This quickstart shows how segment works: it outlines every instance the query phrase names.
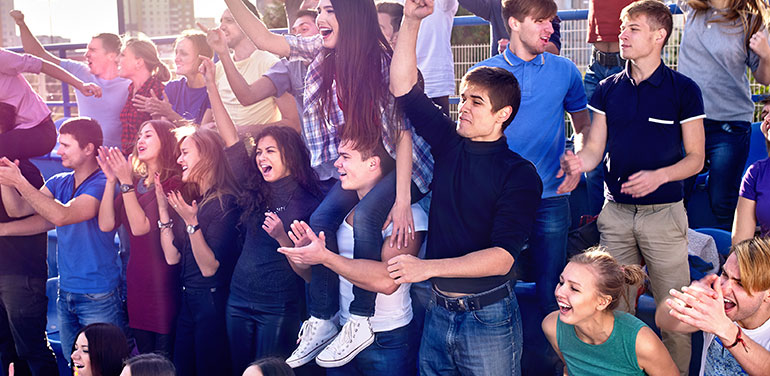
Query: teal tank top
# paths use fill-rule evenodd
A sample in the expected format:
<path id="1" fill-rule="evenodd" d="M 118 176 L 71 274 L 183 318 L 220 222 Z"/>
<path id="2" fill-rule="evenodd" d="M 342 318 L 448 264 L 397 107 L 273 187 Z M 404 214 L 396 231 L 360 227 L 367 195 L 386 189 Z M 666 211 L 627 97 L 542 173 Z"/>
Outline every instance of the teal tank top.
<path id="1" fill-rule="evenodd" d="M 638 363 L 635 348 L 635 343 L 639 330 L 646 325 L 640 320 L 634 316 L 625 312 L 616 311 L 615 316 L 614 327 L 609 337 L 604 343 L 596 345 L 586 344 L 577 337 L 574 326 L 564 323 L 557 319 L 557 343 L 566 363 L 568 372 L 570 376 L 592 375 L 645 375 Z"/>

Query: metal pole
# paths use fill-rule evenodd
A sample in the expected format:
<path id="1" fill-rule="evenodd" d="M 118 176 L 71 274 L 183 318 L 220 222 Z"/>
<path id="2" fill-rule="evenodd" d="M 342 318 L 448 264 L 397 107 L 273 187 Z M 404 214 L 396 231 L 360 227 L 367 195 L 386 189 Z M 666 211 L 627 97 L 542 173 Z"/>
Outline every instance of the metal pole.
<path id="1" fill-rule="evenodd" d="M 125 24 L 125 11 L 124 7 L 123 0 L 117 0 L 117 5 L 118 27 L 118 33 L 119 35 L 123 35 L 126 31 Z"/>

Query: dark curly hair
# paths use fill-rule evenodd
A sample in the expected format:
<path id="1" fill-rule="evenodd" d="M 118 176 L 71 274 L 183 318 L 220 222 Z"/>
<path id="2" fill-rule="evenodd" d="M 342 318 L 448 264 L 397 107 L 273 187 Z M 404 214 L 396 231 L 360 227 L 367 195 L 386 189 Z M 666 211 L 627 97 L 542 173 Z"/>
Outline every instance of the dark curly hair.
<path id="1" fill-rule="evenodd" d="M 287 127 L 275 126 L 268 126 L 254 137 L 254 144 L 258 145 L 262 138 L 269 136 L 274 139 L 281 153 L 281 159 L 287 170 L 297 181 L 301 187 L 320 199 L 322 195 L 317 175 L 310 165 L 310 154 L 301 137 L 296 131 Z M 240 182 L 243 189 L 238 199 L 239 206 L 243 209 L 241 219 L 242 223 L 254 218 L 261 218 L 270 200 L 271 191 L 260 173 L 255 178 L 245 182 Z M 258 171 L 255 157 L 252 161 Z"/>

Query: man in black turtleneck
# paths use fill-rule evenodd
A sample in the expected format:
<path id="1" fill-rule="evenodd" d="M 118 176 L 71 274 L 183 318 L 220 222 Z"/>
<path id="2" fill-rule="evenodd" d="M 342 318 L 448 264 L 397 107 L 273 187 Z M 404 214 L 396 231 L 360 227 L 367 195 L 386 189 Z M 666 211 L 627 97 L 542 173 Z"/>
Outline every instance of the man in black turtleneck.
<path id="1" fill-rule="evenodd" d="M 391 66 L 390 88 L 418 133 L 430 144 L 435 163 L 427 249 L 425 261 L 405 254 L 389 259 L 390 276 L 398 283 L 418 282 L 430 279 L 433 285 L 433 296 L 427 312 L 420 351 L 420 370 L 425 375 L 465 372 L 490 375 L 519 373 L 522 344 L 520 315 L 513 289 L 513 263 L 529 237 L 542 191 L 542 184 L 534 166 L 508 148 L 503 132 L 518 111 L 521 92 L 514 76 L 503 69 L 483 67 L 470 71 L 462 78 L 458 125 L 436 108 L 417 85 L 416 39 L 421 19 L 432 13 L 432 0 L 406 0 L 401 30 Z M 447 348 L 456 349 L 449 354 Z"/>

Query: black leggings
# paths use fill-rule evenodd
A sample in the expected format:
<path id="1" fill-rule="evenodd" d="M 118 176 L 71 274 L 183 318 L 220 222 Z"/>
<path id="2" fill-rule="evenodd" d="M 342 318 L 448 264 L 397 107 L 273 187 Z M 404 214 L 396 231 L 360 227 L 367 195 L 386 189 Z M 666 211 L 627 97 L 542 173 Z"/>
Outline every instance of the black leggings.
<path id="1" fill-rule="evenodd" d="M 56 143 L 56 132 L 55 125 L 50 116 L 48 116 L 40 124 L 28 129 L 16 129 L 0 134 L 0 157 L 6 157 L 11 160 L 32 158 L 42 156 L 48 154 L 54 147 Z"/>

